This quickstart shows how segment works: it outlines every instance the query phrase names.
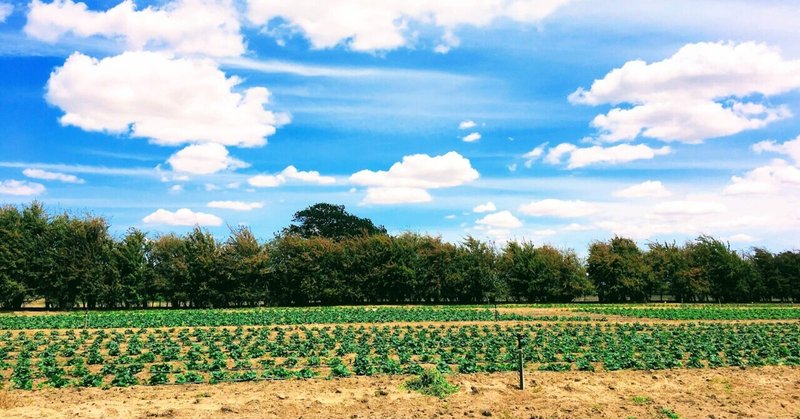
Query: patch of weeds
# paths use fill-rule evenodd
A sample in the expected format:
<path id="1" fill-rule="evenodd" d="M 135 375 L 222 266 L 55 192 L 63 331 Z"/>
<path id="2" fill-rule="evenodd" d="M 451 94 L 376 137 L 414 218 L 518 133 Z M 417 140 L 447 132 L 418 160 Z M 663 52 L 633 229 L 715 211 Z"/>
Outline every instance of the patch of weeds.
<path id="1" fill-rule="evenodd" d="M 404 385 L 407 389 L 419 392 L 426 395 L 433 396 L 443 399 L 458 391 L 459 386 L 450 383 L 438 369 L 433 368 L 426 369 L 416 377 L 409 379 Z"/>
<path id="2" fill-rule="evenodd" d="M 631 398 L 631 402 L 636 405 L 643 405 L 652 403 L 652 398 L 645 396 L 634 396 Z"/>
<path id="3" fill-rule="evenodd" d="M 658 412 L 660 418 L 671 419 L 680 419 L 680 416 L 673 410 L 665 407 L 661 407 L 658 411 Z"/>

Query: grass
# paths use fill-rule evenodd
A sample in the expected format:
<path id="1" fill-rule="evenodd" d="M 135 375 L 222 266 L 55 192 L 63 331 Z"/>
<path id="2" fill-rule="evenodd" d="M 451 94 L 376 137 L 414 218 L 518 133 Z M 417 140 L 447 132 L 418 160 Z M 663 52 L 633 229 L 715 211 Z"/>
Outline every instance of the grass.
<path id="1" fill-rule="evenodd" d="M 405 387 L 410 390 L 416 391 L 425 395 L 434 396 L 443 399 L 457 392 L 459 387 L 449 382 L 441 372 L 434 368 L 430 368 L 423 371 L 420 375 L 409 380 L 405 383 Z"/>
<path id="2" fill-rule="evenodd" d="M 652 398 L 645 396 L 633 396 L 631 399 L 632 403 L 636 405 L 644 405 L 652 403 Z"/>
<path id="3" fill-rule="evenodd" d="M 680 416 L 673 410 L 665 407 L 661 407 L 658 412 L 659 413 L 659 417 L 667 419 L 680 419 Z"/>

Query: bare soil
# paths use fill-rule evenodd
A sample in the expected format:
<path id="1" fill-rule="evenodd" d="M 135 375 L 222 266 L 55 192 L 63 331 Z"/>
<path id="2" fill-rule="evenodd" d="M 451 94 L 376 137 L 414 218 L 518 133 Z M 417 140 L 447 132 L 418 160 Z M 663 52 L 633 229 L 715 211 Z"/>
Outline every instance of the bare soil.
<path id="1" fill-rule="evenodd" d="M 185 385 L 99 389 L 49 389 L 30 391 L 0 390 L 0 418 L 137 418 L 160 417 L 176 418 L 259 417 L 316 418 L 320 417 L 377 418 L 421 417 L 463 417 L 650 418 L 667 417 L 671 411 L 683 418 L 800 418 L 800 368 L 784 367 L 765 367 L 748 369 L 735 368 L 644 372 L 640 371 L 588 372 L 527 372 L 527 390 L 517 390 L 517 375 L 513 373 L 462 375 L 451 376 L 450 380 L 461 387 L 457 393 L 443 400 L 409 391 L 401 387 L 406 377 L 360 377 L 332 380 L 319 379 L 209 385 Z"/>

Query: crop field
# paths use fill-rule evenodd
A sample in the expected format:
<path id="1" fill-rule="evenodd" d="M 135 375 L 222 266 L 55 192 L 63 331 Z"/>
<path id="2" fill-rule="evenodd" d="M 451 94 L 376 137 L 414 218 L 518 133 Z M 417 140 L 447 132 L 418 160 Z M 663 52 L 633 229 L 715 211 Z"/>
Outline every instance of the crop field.
<path id="1" fill-rule="evenodd" d="M 692 371 L 747 371 L 773 367 L 794 373 L 800 366 L 800 310 L 795 306 L 717 306 L 641 305 L 619 306 L 543 305 L 539 306 L 501 306 L 498 311 L 484 307 L 411 306 L 200 310 L 170 310 L 5 314 L 0 319 L 0 386 L 16 397 L 50 391 L 68 391 L 91 388 L 108 393 L 129 387 L 161 389 L 193 394 L 196 389 L 229 385 L 298 386 L 292 383 L 325 386 L 330 382 L 370 379 L 385 382 L 418 375 L 427 370 L 437 370 L 455 382 L 497 380 L 513 383 L 518 360 L 520 337 L 526 372 L 537 382 L 541 377 L 605 377 L 609 374 L 663 373 L 688 374 Z M 409 392 L 401 384 L 390 391 Z M 647 413 L 659 416 L 655 405 Z"/>
<path id="2" fill-rule="evenodd" d="M 663 308 L 651 306 L 645 308 L 639 307 L 614 307 L 584 308 L 579 310 L 583 312 L 607 315 L 613 315 L 642 318 L 650 318 L 666 320 L 794 320 L 800 320 L 800 308 L 796 307 L 691 307 L 671 307 Z"/>

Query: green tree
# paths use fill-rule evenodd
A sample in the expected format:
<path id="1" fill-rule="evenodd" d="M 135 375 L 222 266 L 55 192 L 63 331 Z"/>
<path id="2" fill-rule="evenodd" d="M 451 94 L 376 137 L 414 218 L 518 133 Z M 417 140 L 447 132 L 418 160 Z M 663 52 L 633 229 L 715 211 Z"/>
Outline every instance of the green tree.
<path id="1" fill-rule="evenodd" d="M 283 230 L 283 235 L 295 235 L 305 238 L 319 236 L 336 240 L 361 235 L 386 234 L 386 229 L 382 226 L 376 226 L 370 219 L 358 217 L 347 212 L 343 205 L 335 205 L 324 203 L 318 203 L 295 213 L 293 217 L 293 224 Z"/>
<path id="2" fill-rule="evenodd" d="M 608 242 L 593 242 L 589 249 L 588 266 L 587 271 L 597 291 L 601 302 L 647 301 L 652 291 L 652 273 L 644 259 L 644 254 L 633 240 L 616 236 Z"/>

